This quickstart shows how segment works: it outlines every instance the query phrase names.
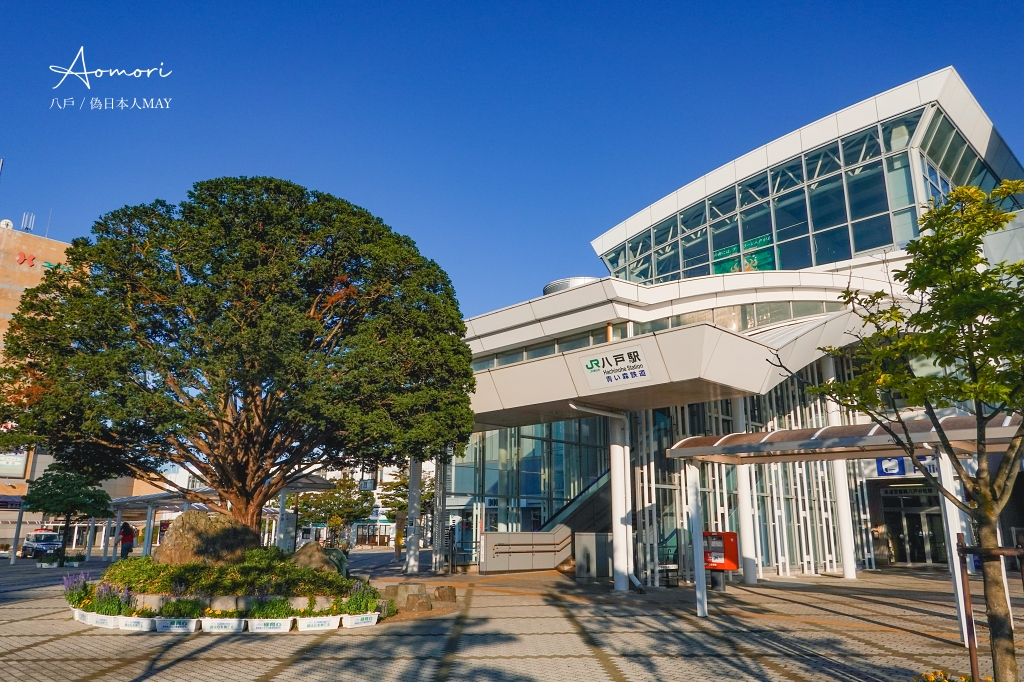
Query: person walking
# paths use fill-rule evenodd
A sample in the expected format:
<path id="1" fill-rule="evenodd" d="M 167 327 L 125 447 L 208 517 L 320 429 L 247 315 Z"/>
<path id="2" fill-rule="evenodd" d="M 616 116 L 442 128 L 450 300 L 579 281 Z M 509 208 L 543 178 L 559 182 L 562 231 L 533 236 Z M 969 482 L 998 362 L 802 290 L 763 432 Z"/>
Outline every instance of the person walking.
<path id="1" fill-rule="evenodd" d="M 128 558 L 134 547 L 134 540 L 135 532 L 133 528 L 128 522 L 124 522 L 121 527 L 115 545 L 120 542 L 121 548 L 121 559 Z"/>

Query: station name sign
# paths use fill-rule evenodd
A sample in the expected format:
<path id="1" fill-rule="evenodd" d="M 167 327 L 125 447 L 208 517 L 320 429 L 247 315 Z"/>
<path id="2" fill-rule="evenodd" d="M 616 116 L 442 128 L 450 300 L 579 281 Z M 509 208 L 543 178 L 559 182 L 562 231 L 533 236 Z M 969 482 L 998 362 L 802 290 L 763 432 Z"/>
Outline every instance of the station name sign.
<path id="1" fill-rule="evenodd" d="M 580 360 L 590 388 L 594 390 L 600 390 L 616 386 L 626 386 L 643 383 L 652 380 L 650 367 L 646 362 L 640 345 L 608 351 L 602 354 L 589 354 L 582 356 Z"/>

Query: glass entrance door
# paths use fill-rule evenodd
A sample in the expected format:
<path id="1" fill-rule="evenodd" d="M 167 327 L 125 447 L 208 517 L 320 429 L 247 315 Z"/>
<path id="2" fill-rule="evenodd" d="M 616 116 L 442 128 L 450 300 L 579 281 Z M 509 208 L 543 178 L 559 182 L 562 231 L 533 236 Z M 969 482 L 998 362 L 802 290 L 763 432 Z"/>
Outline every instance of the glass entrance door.
<path id="1" fill-rule="evenodd" d="M 929 544 L 932 563 L 948 563 L 948 557 L 946 545 L 945 531 L 941 514 L 929 513 L 926 516 Z"/>
<path id="2" fill-rule="evenodd" d="M 884 518 L 889 538 L 889 547 L 893 562 L 898 563 L 903 563 L 907 562 L 906 536 L 904 529 L 903 514 L 898 512 L 885 512 Z"/>
<path id="3" fill-rule="evenodd" d="M 928 561 L 928 557 L 925 545 L 925 539 L 922 521 L 922 514 L 918 513 L 905 513 L 904 516 L 906 522 L 907 534 L 907 539 L 909 547 L 909 561 L 913 563 L 924 563 Z"/>

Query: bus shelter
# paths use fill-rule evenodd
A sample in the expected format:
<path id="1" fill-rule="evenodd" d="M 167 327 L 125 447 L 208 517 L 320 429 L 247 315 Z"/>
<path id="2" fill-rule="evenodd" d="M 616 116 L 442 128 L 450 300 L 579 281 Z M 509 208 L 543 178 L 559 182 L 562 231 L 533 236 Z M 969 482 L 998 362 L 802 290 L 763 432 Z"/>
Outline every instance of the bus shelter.
<path id="1" fill-rule="evenodd" d="M 863 424 L 827 426 L 815 429 L 786 430 L 752 433 L 736 433 L 723 436 L 695 436 L 682 439 L 665 452 L 667 456 L 683 460 L 685 465 L 690 529 L 703 528 L 698 462 L 711 462 L 733 465 L 741 469 L 751 464 L 784 462 L 831 461 L 845 465 L 845 460 L 902 457 L 909 456 L 879 424 Z M 942 488 L 962 500 L 949 455 L 969 461 L 977 457 L 977 426 L 974 416 L 942 417 L 942 427 L 954 452 L 946 454 L 930 419 L 917 419 L 888 425 L 897 434 L 903 433 L 904 425 L 914 444 L 914 457 L 934 456 L 938 463 L 938 481 Z M 968 526 L 965 515 L 943 495 L 941 505 L 946 543 L 951 555 L 949 564 L 962 640 L 967 645 L 967 616 L 964 612 L 960 564 L 952 558 L 958 534 Z M 986 428 L 986 441 L 989 454 L 1002 454 L 1020 426 L 1021 414 L 994 418 Z M 708 617 L 703 533 L 691 532 L 697 616 Z M 752 552 L 752 530 L 745 532 L 744 518 L 739 523 L 741 552 L 745 557 Z"/>

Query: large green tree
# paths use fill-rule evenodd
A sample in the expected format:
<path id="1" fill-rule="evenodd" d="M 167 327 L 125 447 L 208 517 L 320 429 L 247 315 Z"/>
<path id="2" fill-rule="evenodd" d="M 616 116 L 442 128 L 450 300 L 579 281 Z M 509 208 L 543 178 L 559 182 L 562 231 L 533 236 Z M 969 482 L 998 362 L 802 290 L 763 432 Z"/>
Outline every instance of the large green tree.
<path id="1" fill-rule="evenodd" d="M 37 437 L 59 461 L 98 476 L 130 473 L 258 528 L 263 506 L 291 481 L 321 468 L 400 466 L 411 457 L 429 459 L 467 441 L 473 422 L 468 396 L 474 385 L 462 319 L 450 279 L 436 263 L 421 256 L 410 238 L 397 234 L 372 214 L 336 197 L 277 179 L 238 177 L 198 182 L 178 206 L 162 201 L 115 210 L 94 224 L 92 239 L 76 239 L 68 250 L 66 267 L 50 269 L 41 285 L 26 291 L 5 339 L 2 406 L 19 427 L 4 438 Z M 218 495 L 208 497 L 183 487 L 162 472 L 175 463 L 208 483 Z"/>
<path id="2" fill-rule="evenodd" d="M 1010 196 L 1024 192 L 1024 181 L 1004 182 L 989 194 L 975 187 L 955 187 L 941 204 L 932 206 L 921 218 L 921 237 L 907 245 L 910 261 L 893 275 L 893 291 L 864 294 L 850 289 L 844 299 L 864 321 L 864 331 L 852 349 L 826 348 L 833 355 L 853 354 L 855 377 L 809 389 L 872 418 L 906 454 L 929 482 L 971 518 L 977 529 L 977 543 L 984 549 L 996 549 L 999 516 L 1009 501 L 1024 455 L 1024 421 L 1020 424 L 1004 453 L 990 452 L 986 430 L 992 420 L 1024 412 L 1024 287 L 1024 263 L 987 262 L 983 247 L 984 237 L 1002 229 L 1013 216 L 1004 209 Z M 1012 624 L 1004 590 L 999 557 L 982 554 L 982 573 L 995 677 L 998 682 L 1017 681 Z M 967 493 L 966 501 L 942 487 L 916 456 L 914 438 L 905 421 L 923 408 Z M 946 435 L 939 411 L 943 408 L 959 408 L 974 416 L 976 427 L 976 469 L 972 472 L 962 463 Z"/>
<path id="3" fill-rule="evenodd" d="M 39 512 L 48 516 L 62 518 L 64 523 L 62 535 L 64 550 L 60 552 L 59 566 L 64 567 L 66 550 L 70 545 L 72 524 L 91 518 L 107 518 L 112 514 L 109 505 L 111 500 L 107 492 L 98 486 L 94 478 L 81 474 L 50 467 L 37 479 L 29 483 L 29 490 L 23 497 L 24 508 L 28 511 Z"/>

